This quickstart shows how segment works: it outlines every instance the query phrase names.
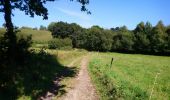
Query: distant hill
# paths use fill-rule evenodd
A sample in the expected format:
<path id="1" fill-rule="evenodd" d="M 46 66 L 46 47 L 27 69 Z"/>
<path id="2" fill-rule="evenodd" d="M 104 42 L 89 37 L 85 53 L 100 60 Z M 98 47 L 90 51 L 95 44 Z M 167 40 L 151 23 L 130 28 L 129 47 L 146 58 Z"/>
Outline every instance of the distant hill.
<path id="1" fill-rule="evenodd" d="M 25 29 L 21 28 L 20 30 L 22 31 L 18 33 L 21 34 L 25 35 L 23 36 L 28 35 L 32 35 L 32 38 L 33 42 L 43 43 L 48 41 L 52 39 L 52 37 L 51 32 L 43 30 L 37 30 L 29 29 Z M 5 31 L 5 29 L 4 28 L 0 28 L 0 35 L 2 35 Z"/>

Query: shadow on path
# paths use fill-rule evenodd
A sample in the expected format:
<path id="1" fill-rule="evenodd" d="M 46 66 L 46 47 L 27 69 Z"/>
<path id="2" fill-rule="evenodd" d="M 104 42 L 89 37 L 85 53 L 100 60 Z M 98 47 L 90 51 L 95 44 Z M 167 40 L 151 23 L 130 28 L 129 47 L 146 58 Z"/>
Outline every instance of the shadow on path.
<path id="1" fill-rule="evenodd" d="M 3 79 L 8 79 L 8 81 L 2 82 L 1 81 L 0 88 L 0 99 L 3 100 L 14 100 L 24 95 L 30 97 L 30 99 L 35 100 L 37 100 L 41 95 L 45 96 L 45 95 L 48 91 L 56 95 L 59 93 L 64 95 L 65 91 L 63 88 L 66 86 L 62 85 L 58 85 L 59 80 L 65 77 L 74 77 L 76 73 L 76 69 L 77 68 L 73 67 L 72 68 L 64 66 L 60 64 L 55 56 L 42 52 L 36 53 L 34 52 L 28 55 L 30 56 L 26 58 L 26 63 L 20 65 L 15 68 L 12 68 L 16 70 L 5 70 L 5 73 L 1 73 L 0 76 L 5 78 Z M 10 71 L 11 71 L 15 74 L 11 74 L 13 75 L 13 78 L 8 78 Z M 14 66 L 12 65 L 7 65 L 10 66 Z M 0 81 L 3 80 L 2 78 Z"/>

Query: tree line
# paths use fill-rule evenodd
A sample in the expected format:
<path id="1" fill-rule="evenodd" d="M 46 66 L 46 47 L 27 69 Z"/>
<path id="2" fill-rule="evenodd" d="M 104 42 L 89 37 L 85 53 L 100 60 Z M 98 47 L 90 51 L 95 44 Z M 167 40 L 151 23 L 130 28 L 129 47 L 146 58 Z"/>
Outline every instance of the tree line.
<path id="1" fill-rule="evenodd" d="M 49 24 L 48 29 L 48 30 L 52 32 L 52 35 L 54 39 L 64 39 L 68 38 L 72 40 L 72 45 L 70 45 L 74 48 L 81 48 L 86 49 L 90 51 L 103 51 L 101 52 L 110 51 L 116 52 L 133 53 L 137 53 L 156 54 L 160 54 L 169 55 L 170 53 L 170 26 L 165 26 L 162 21 L 160 21 L 154 26 L 149 22 L 143 23 L 145 22 L 140 22 L 136 27 L 134 30 L 129 30 L 126 26 L 111 28 L 109 29 L 105 29 L 99 26 L 93 26 L 90 28 L 83 28 L 79 25 L 75 23 L 71 23 L 71 24 L 64 22 L 53 22 Z"/>

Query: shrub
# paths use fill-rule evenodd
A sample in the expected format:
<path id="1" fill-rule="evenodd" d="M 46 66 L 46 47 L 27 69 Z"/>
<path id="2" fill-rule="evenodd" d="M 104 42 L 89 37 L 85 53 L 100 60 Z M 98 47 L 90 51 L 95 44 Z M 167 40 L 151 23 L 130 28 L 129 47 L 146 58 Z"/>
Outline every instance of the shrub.
<path id="1" fill-rule="evenodd" d="M 68 38 L 63 39 L 55 38 L 56 39 L 51 39 L 53 40 L 49 41 L 48 45 L 49 49 L 71 49 L 72 47 L 72 40 Z"/>

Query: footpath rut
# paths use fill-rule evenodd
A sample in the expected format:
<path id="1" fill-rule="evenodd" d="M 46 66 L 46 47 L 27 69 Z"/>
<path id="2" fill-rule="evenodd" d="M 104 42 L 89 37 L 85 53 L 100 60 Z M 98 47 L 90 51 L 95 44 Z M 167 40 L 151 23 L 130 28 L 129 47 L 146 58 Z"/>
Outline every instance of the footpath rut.
<path id="1" fill-rule="evenodd" d="M 70 90 L 68 92 L 65 96 L 63 96 L 62 100 L 98 100 L 98 95 L 97 97 L 96 91 L 93 85 L 89 76 L 88 70 L 87 69 L 88 63 L 89 61 L 88 56 L 86 56 L 82 59 L 81 64 L 81 65 L 79 73 L 75 80 L 76 81 L 73 88 Z"/>

